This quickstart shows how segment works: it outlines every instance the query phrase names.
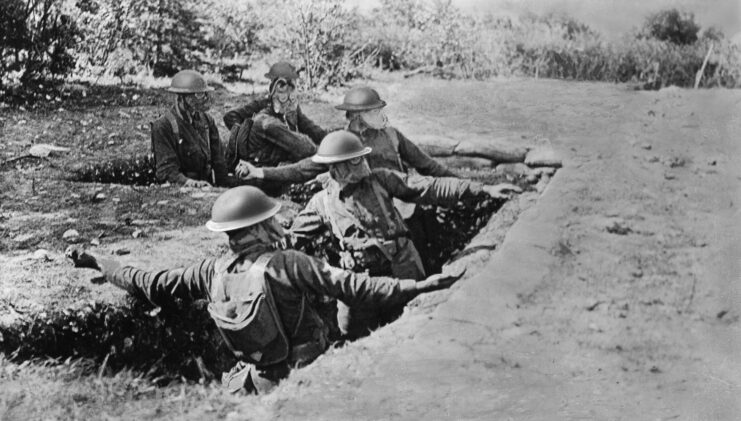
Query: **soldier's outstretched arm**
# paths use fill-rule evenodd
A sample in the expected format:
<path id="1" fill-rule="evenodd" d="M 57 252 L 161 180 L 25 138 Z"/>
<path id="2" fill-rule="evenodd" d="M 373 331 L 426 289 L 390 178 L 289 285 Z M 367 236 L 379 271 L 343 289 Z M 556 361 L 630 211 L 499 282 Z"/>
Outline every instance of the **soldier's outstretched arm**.
<path id="1" fill-rule="evenodd" d="M 209 299 L 209 292 L 212 279 L 215 272 L 215 259 L 206 259 L 192 266 L 170 270 L 154 271 L 146 271 L 124 265 L 113 259 L 101 258 L 71 245 L 64 254 L 74 263 L 75 267 L 95 269 L 101 272 L 105 281 L 125 290 L 134 295 L 143 295 L 151 302 L 156 305 L 166 305 L 176 300 L 191 302 L 198 299 Z"/>
<path id="2" fill-rule="evenodd" d="M 371 277 L 366 273 L 357 273 L 337 268 L 330 265 L 325 261 L 307 255 L 297 251 L 288 251 L 276 256 L 271 262 L 271 267 L 274 271 L 268 271 L 269 275 L 279 282 L 287 283 L 305 293 L 330 296 L 339 299 L 349 306 L 360 304 L 391 305 L 396 304 L 403 304 L 420 294 L 449 287 L 464 275 L 465 270 L 454 273 L 434 275 L 420 282 L 410 279 L 403 280 L 387 277 Z M 280 273 L 286 274 L 281 278 Z"/>
<path id="3" fill-rule="evenodd" d="M 399 142 L 399 153 L 402 160 L 418 171 L 421 175 L 440 177 L 458 177 L 460 176 L 447 167 L 441 164 L 431 157 L 410 140 L 397 130 Z"/>
<path id="4" fill-rule="evenodd" d="M 310 158 L 305 158 L 295 163 L 287 165 L 275 167 L 262 167 L 257 170 L 253 170 L 252 165 L 243 165 L 243 168 L 247 168 L 247 171 L 241 171 L 240 176 L 243 180 L 256 179 L 263 179 L 267 181 L 290 183 L 301 183 L 309 181 L 321 174 L 328 171 L 327 165 L 314 163 Z"/>

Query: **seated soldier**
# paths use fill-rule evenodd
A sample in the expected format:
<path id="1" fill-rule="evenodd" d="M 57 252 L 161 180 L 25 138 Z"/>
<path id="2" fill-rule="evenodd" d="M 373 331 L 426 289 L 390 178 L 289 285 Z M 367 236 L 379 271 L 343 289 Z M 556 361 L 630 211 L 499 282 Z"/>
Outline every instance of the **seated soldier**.
<path id="1" fill-rule="evenodd" d="M 190 302 L 201 299 L 209 301 L 208 310 L 229 348 L 239 360 L 239 364 L 223 376 L 222 384 L 233 392 L 265 393 L 288 375 L 290 369 L 310 363 L 328 348 L 326 321 L 322 319 L 313 304 L 321 296 L 333 297 L 351 306 L 368 303 L 401 305 L 419 294 L 448 287 L 464 274 L 432 276 L 421 282 L 377 277 L 345 271 L 331 266 L 323 261 L 293 250 L 276 250 L 273 245 L 283 238 L 284 232 L 274 217 L 281 205 L 255 187 L 243 186 L 228 190 L 215 201 L 212 210 L 212 218 L 206 225 L 209 230 L 226 232 L 232 254 L 219 258 L 208 258 L 186 268 L 149 272 L 122 265 L 114 260 L 100 258 L 71 246 L 66 252 L 76 266 L 102 271 L 105 280 L 136 295 L 142 295 L 156 305 L 162 306 L 175 300 Z"/>
<path id="2" fill-rule="evenodd" d="M 447 205 L 454 204 L 461 200 L 476 200 L 484 198 L 490 193 L 499 194 L 498 187 L 462 180 L 431 192 L 422 187 L 411 185 L 395 172 L 384 168 L 370 169 L 366 158 L 371 152 L 371 148 L 363 145 L 354 133 L 347 131 L 335 131 L 326 136 L 312 160 L 317 163 L 328 165 L 331 178 L 325 185 L 325 189 L 316 194 L 294 220 L 291 230 L 297 246 L 328 229 L 340 245 L 340 263 L 343 268 L 359 272 L 368 271 L 371 276 L 387 276 L 419 280 L 425 278 L 425 272 L 418 252 L 409 237 L 409 232 L 403 218 L 394 206 L 394 198 L 409 202 Z M 394 309 L 372 306 L 368 308 L 361 306 L 352 310 L 340 303 L 338 307 L 338 320 L 342 333 L 351 338 L 357 337 L 395 313 Z"/>
<path id="3" fill-rule="evenodd" d="M 156 168 L 156 176 L 158 180 L 191 187 L 205 187 L 213 185 L 223 186 L 233 184 L 228 175 L 218 130 L 212 117 L 207 112 L 210 106 L 209 92 L 213 90 L 199 73 L 191 70 L 182 70 L 174 76 L 168 91 L 176 94 L 174 106 L 165 112 L 163 116 L 151 124 L 151 138 Z"/>
<path id="4" fill-rule="evenodd" d="M 266 76 L 271 80 L 267 100 L 258 102 L 227 112 L 223 120 L 232 131 L 227 153 L 230 170 L 233 170 L 239 160 L 247 161 L 259 166 L 274 166 L 284 163 L 292 163 L 311 156 L 316 150 L 316 146 L 326 134 L 324 130 L 311 121 L 301 110 L 296 93 L 295 81 L 300 77 L 292 65 L 286 62 L 279 62 L 272 66 Z M 234 131 L 235 123 L 243 123 L 245 130 Z M 259 110 L 256 105 L 263 105 Z"/>

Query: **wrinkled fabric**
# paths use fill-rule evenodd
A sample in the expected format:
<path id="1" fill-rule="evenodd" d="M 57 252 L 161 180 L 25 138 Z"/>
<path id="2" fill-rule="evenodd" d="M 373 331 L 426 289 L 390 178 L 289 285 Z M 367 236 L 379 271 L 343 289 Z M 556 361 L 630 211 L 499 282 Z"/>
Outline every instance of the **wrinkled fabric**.
<path id="1" fill-rule="evenodd" d="M 251 119 L 262 110 L 270 106 L 271 103 L 269 97 L 263 97 L 251 101 L 243 106 L 238 108 L 232 109 L 225 113 L 223 120 L 227 128 L 231 130 L 234 125 L 243 123 L 246 119 Z"/>
<path id="2" fill-rule="evenodd" d="M 259 166 L 275 166 L 281 163 L 290 162 L 295 162 L 313 155 L 316 151 L 317 146 L 327 133 L 304 115 L 299 106 L 296 111 L 296 120 L 292 121 L 284 116 L 273 112 L 268 109 L 264 109 L 254 116 L 252 128 L 249 135 L 247 149 L 248 156 L 239 158 L 253 163 Z"/>
<path id="3" fill-rule="evenodd" d="M 152 147 L 156 164 L 156 176 L 158 180 L 175 184 L 184 184 L 188 179 L 212 181 L 211 169 L 214 171 L 216 185 L 223 186 L 233 185 L 233 181 L 228 177 L 226 165 L 218 130 L 212 118 L 207 113 L 194 113 L 194 118 L 185 117 L 176 106 L 166 112 L 173 115 L 178 126 L 179 137 L 177 138 L 167 117 L 163 116 L 152 123 L 151 130 Z"/>
<path id="4" fill-rule="evenodd" d="M 371 153 L 366 158 L 371 169 L 385 168 L 405 173 L 414 168 L 419 174 L 437 177 L 457 177 L 457 174 L 433 159 L 392 126 L 382 130 L 375 130 L 367 128 L 359 132 L 354 131 L 361 139 L 364 145 L 372 148 Z M 264 166 L 264 180 L 291 183 L 302 183 L 310 180 L 322 173 L 328 171 L 327 165 L 315 163 L 309 157 L 296 163 L 275 168 Z M 394 135 L 398 140 L 398 149 L 393 140 Z M 352 131 L 352 127 L 347 128 Z"/>

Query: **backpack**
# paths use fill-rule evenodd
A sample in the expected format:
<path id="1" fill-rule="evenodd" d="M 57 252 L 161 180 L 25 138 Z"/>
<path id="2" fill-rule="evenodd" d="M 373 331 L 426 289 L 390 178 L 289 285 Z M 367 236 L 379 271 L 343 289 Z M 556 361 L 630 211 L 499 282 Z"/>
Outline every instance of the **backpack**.
<path id="1" fill-rule="evenodd" d="M 255 261 L 247 272 L 235 273 L 222 273 L 215 278 L 211 287 L 213 301 L 208 306 L 208 311 L 224 339 L 228 347 L 238 359 L 259 366 L 274 364 L 287 359 L 289 355 L 289 342 L 279 315 L 269 284 L 265 278 L 266 267 L 274 253 L 267 253 L 262 255 Z"/>

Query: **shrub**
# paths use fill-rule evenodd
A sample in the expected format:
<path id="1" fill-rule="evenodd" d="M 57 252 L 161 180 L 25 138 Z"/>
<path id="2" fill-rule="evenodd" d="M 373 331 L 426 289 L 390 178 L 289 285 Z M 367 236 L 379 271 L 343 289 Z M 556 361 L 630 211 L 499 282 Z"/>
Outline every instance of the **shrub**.
<path id="1" fill-rule="evenodd" d="M 72 18 L 63 12 L 61 0 L 3 0 L 0 4 L 0 92 L 6 87 L 19 86 L 28 86 L 51 82 L 66 75 L 74 67 L 73 48 L 79 32 Z"/>
<path id="2" fill-rule="evenodd" d="M 106 74 L 122 77 L 129 74 L 144 73 L 155 76 L 171 75 L 182 68 L 197 67 L 199 61 L 196 56 L 197 46 L 202 43 L 201 22 L 195 8 L 195 0 L 85 0 L 77 3 L 79 14 L 78 21 L 86 34 L 78 48 L 78 65 L 81 71 L 94 75 Z"/>
<path id="3" fill-rule="evenodd" d="M 686 45 L 694 43 L 698 38 L 698 34 L 700 27 L 695 23 L 693 14 L 680 13 L 677 9 L 670 9 L 657 12 L 649 16 L 646 20 L 643 27 L 642 35 L 646 37 L 669 42 L 680 45 Z"/>

